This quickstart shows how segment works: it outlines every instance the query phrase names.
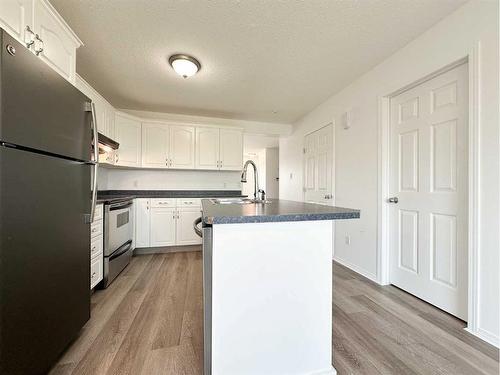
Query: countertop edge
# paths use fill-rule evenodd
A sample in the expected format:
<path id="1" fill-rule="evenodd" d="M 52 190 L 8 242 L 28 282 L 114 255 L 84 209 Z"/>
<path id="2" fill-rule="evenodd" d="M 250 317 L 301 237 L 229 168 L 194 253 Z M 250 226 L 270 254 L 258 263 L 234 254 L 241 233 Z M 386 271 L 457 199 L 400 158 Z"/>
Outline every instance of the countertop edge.
<path id="1" fill-rule="evenodd" d="M 293 214 L 270 215 L 248 216 L 216 216 L 218 217 L 203 216 L 203 222 L 208 225 L 229 224 L 257 223 L 278 222 L 314 221 L 336 220 L 359 219 L 361 215 L 359 210 L 353 212 L 337 213 L 315 213 Z"/>

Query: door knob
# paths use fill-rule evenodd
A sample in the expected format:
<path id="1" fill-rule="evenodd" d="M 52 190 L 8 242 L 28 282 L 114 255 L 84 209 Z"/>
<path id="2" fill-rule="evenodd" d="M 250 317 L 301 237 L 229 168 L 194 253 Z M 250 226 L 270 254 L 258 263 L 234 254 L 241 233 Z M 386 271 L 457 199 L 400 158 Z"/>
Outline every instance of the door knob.
<path id="1" fill-rule="evenodd" d="M 397 204 L 398 202 L 398 197 L 392 197 L 388 199 L 389 204 L 390 203 L 394 203 Z"/>

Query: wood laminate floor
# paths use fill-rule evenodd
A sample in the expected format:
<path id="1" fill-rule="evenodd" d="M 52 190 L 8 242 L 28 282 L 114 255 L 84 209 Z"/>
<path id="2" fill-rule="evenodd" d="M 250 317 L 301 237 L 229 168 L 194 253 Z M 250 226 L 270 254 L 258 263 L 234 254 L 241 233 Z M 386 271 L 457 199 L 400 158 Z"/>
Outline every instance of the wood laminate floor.
<path id="1" fill-rule="evenodd" d="M 95 292 L 92 298 L 92 318 L 83 329 L 79 337 L 67 351 L 53 369 L 50 375 L 76 374 L 80 375 L 109 374 L 202 374 L 203 341 L 202 318 L 202 276 L 201 251 L 164 254 L 134 256 L 131 263 L 107 290 Z M 498 350 L 464 331 L 463 322 L 392 286 L 381 287 L 338 264 L 334 264 L 333 345 L 334 364 L 339 374 L 495 374 L 499 373 Z"/>

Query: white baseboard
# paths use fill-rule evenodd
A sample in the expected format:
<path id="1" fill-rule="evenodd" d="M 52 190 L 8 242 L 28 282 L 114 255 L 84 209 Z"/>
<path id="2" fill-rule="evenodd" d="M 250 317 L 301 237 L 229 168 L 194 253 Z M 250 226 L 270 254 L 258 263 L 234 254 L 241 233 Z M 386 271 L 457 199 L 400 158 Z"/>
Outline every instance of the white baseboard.
<path id="1" fill-rule="evenodd" d="M 479 328 L 475 331 L 472 330 L 468 328 L 465 328 L 466 331 L 484 341 L 498 348 L 500 348 L 500 340 L 499 336 L 495 335 L 492 333 L 483 329 Z"/>
<path id="2" fill-rule="evenodd" d="M 134 255 L 140 255 L 159 254 L 168 253 L 185 252 L 200 251 L 202 250 L 201 245 L 185 245 L 181 246 L 169 246 L 161 247 L 139 248 L 134 249 Z"/>
<path id="3" fill-rule="evenodd" d="M 360 274 L 365 277 L 378 284 L 380 284 L 380 283 L 376 275 L 368 271 L 367 271 L 360 267 L 340 258 L 339 257 L 334 255 L 333 260 L 342 265 L 350 269 L 355 272 Z"/>

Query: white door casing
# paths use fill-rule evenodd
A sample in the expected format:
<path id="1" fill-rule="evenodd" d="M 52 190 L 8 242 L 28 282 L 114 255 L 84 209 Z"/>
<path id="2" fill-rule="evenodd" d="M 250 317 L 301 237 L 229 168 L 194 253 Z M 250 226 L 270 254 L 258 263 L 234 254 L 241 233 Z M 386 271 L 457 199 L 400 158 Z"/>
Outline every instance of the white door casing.
<path id="1" fill-rule="evenodd" d="M 334 205 L 332 180 L 333 174 L 333 124 L 330 124 L 318 130 L 305 136 L 304 143 L 304 201 L 309 202 L 330 205 Z"/>
<path id="2" fill-rule="evenodd" d="M 467 128 L 468 110 L 468 65 L 463 64 L 391 98 L 390 111 L 391 126 L 390 131 L 390 197 L 398 197 L 398 202 L 389 207 L 390 282 L 395 285 L 462 319 L 467 321 L 467 246 L 468 194 L 467 190 L 468 172 L 467 156 L 468 144 Z"/>

